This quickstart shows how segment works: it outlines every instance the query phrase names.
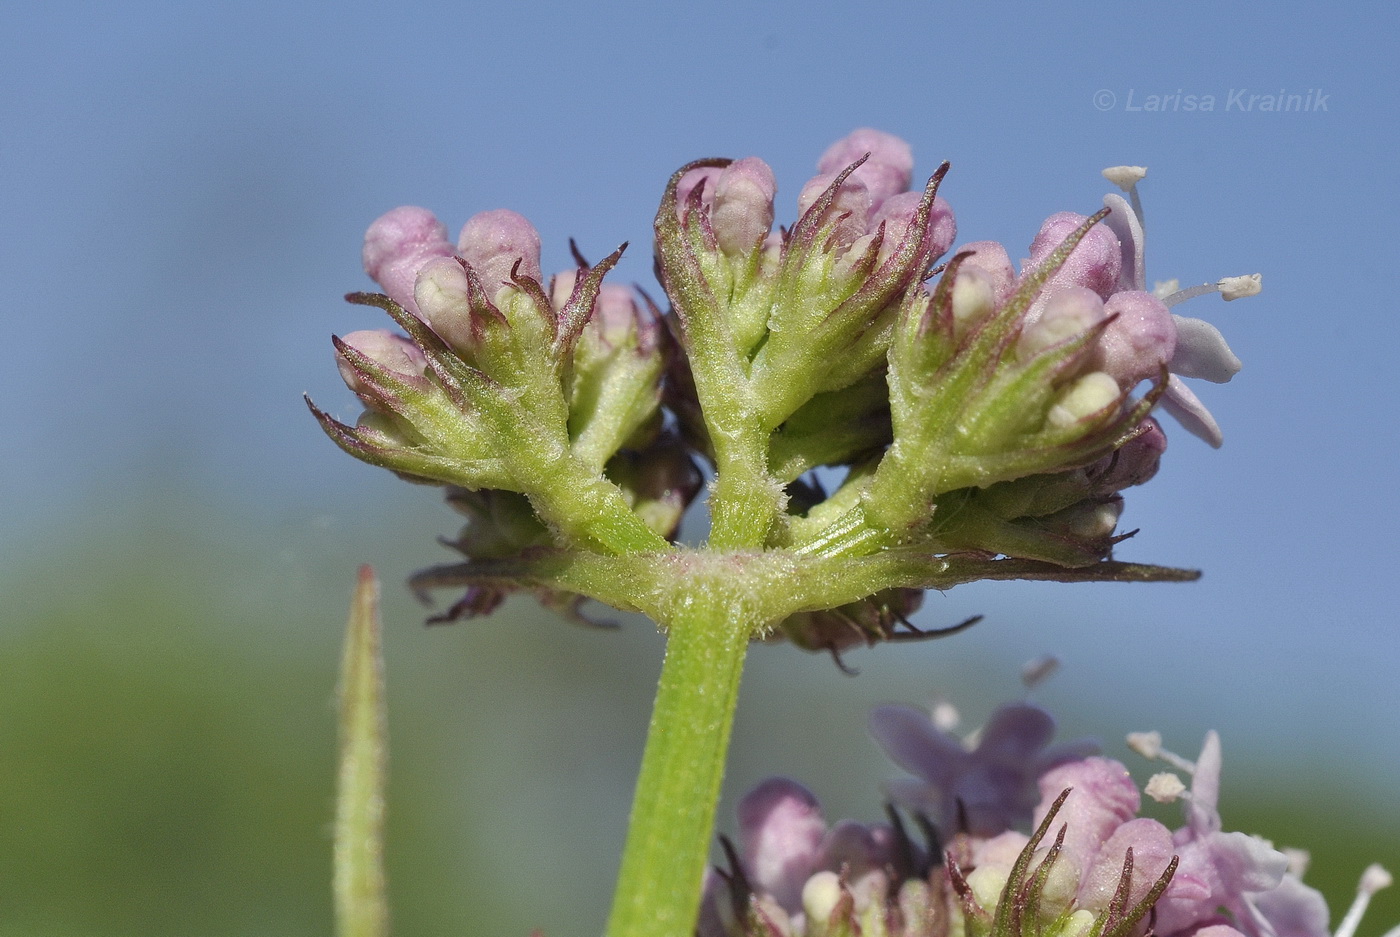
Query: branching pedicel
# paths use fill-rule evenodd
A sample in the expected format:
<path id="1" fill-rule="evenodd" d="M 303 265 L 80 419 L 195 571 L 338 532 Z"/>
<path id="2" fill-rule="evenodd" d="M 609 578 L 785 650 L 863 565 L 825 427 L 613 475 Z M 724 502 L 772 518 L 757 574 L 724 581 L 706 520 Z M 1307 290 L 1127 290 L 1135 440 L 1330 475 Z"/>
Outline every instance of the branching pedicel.
<path id="1" fill-rule="evenodd" d="M 623 248 L 590 266 L 575 248 L 576 268 L 544 280 L 536 230 L 513 211 L 488 211 L 469 219 L 456 245 L 427 210 L 397 208 L 370 226 L 363 261 L 384 294 L 352 294 L 349 301 L 381 307 L 404 332 L 356 332 L 334 342 L 342 375 L 367 409 L 353 427 L 310 405 L 327 434 L 348 453 L 412 480 L 442 485 L 470 522 L 456 544 L 466 562 L 421 572 L 416 587 L 466 586 L 447 618 L 490 613 L 512 590 L 531 589 L 546 604 L 577 616 L 584 598 L 651 616 L 669 638 L 609 934 L 682 935 L 692 930 L 745 648 L 751 640 L 784 635 L 803 647 L 833 651 L 895 637 L 924 590 L 980 579 L 1159 581 L 1194 579 L 1194 572 L 1113 561 L 1122 491 L 1153 476 L 1166 439 L 1150 412 L 1160 400 L 1192 432 L 1218 446 L 1220 429 L 1180 378 L 1230 379 L 1239 364 L 1213 327 L 1169 312 L 1174 302 L 1216 288 L 1228 299 L 1258 291 L 1257 276 L 1158 296 L 1144 290 L 1143 234 L 1133 166 L 1105 173 L 1133 197 L 1108 196 L 1099 213 L 1051 215 L 1018 273 L 999 243 L 969 243 L 935 268 L 956 241 L 952 209 L 938 194 L 948 164 L 911 192 L 912 153 L 900 139 L 861 129 L 829 148 L 799 195 L 796 222 L 773 232 L 775 177 L 761 159 L 699 160 L 672 175 L 655 220 L 657 268 L 669 308 L 602 281 Z M 681 517 L 702 484 L 697 462 L 710 466 L 708 542 L 698 548 L 673 544 Z"/>

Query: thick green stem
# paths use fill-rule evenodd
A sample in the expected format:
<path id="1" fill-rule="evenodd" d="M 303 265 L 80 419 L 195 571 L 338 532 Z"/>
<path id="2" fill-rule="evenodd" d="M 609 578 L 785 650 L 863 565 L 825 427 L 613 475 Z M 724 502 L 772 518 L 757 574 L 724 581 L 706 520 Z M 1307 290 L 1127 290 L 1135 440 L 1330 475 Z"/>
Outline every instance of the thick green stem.
<path id="1" fill-rule="evenodd" d="M 607 931 L 608 937 L 690 937 L 694 929 L 746 649 L 752 632 L 759 625 L 754 608 L 713 578 L 693 583 L 668 616 L 668 643 L 635 797 L 613 908 Z"/>

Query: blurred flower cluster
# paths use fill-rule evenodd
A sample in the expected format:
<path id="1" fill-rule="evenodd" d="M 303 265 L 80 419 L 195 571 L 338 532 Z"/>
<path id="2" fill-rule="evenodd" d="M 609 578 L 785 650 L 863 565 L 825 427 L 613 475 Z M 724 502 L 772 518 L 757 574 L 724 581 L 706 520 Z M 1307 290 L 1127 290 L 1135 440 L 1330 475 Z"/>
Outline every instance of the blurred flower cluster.
<path id="1" fill-rule="evenodd" d="M 1181 800 L 1185 819 L 1177 830 L 1139 814 L 1142 794 L 1124 764 L 1098 755 L 1090 740 L 1051 744 L 1056 724 L 1047 712 L 1029 703 L 1002 705 L 981 729 L 963 739 L 952 732 L 949 706 L 928 713 L 904 706 L 882 706 L 871 715 L 870 732 L 891 759 L 914 776 L 888 785 L 887 823 L 826 822 L 815 795 L 795 781 L 776 777 L 758 784 L 738 805 L 738 846 L 725 841 L 729 867 L 713 870 L 707 881 L 699 937 L 822 937 L 859 934 L 898 937 L 1106 937 L 1329 937 L 1327 904 L 1319 893 L 1301 882 L 1306 853 L 1279 850 L 1262 838 L 1224 830 L 1218 807 L 1221 764 L 1220 739 L 1211 731 L 1194 763 L 1163 749 L 1156 732 L 1130 735 L 1130 746 L 1191 776 L 1189 787 L 1176 773 L 1162 772 L 1148 780 L 1144 792 L 1160 801 Z M 1388 873 L 1374 865 L 1363 874 L 1356 904 L 1335 935 L 1351 937 L 1371 895 L 1391 882 Z"/>

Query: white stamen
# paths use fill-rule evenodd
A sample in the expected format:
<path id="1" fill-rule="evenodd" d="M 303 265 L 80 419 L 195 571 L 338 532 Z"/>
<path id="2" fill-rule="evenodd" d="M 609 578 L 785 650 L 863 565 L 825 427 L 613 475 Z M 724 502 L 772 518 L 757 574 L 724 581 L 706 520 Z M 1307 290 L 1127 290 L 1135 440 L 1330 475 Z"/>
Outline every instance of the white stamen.
<path id="1" fill-rule="evenodd" d="M 1213 283 L 1202 284 L 1184 289 L 1179 289 L 1164 296 L 1159 292 L 1168 284 L 1159 283 L 1155 292 L 1169 308 L 1187 300 L 1214 292 L 1219 292 L 1226 301 L 1257 295 L 1262 289 L 1262 274 L 1256 274 L 1223 278 Z M 1176 281 L 1169 281 L 1173 286 Z"/>
<path id="2" fill-rule="evenodd" d="M 1209 283 L 1178 290 L 1162 298 L 1163 303 L 1169 308 L 1187 300 L 1203 295 L 1219 291 L 1219 283 Z"/>
<path id="3" fill-rule="evenodd" d="M 1103 169 L 1102 174 L 1105 179 L 1118 187 L 1128 194 L 1131 205 L 1140 226 L 1145 228 L 1143 210 L 1136 186 L 1147 174 L 1147 168 L 1140 166 L 1116 166 Z"/>
<path id="4" fill-rule="evenodd" d="M 1164 281 L 1156 281 L 1152 291 L 1153 295 L 1160 300 L 1164 300 L 1169 296 L 1180 290 L 1180 284 L 1178 279 L 1171 279 Z"/>
<path id="5" fill-rule="evenodd" d="M 959 711 L 952 703 L 945 700 L 941 700 L 934 703 L 931 709 L 931 720 L 934 726 L 943 732 L 952 732 L 960 723 L 961 719 Z"/>
<path id="6" fill-rule="evenodd" d="M 1389 872 L 1378 864 L 1372 864 L 1365 869 L 1359 882 L 1356 897 L 1335 932 L 1334 937 L 1354 937 L 1357 928 L 1373 895 L 1377 892 L 1391 885 L 1393 880 Z"/>
<path id="7" fill-rule="evenodd" d="M 1168 772 L 1161 772 L 1152 776 L 1144 787 L 1144 793 L 1158 803 L 1172 803 L 1187 793 L 1187 788 L 1180 778 L 1175 774 Z"/>
<path id="8" fill-rule="evenodd" d="M 1156 731 L 1148 732 L 1134 732 L 1128 734 L 1126 740 L 1129 748 L 1149 760 L 1156 760 L 1161 750 L 1161 733 Z"/>
<path id="9" fill-rule="evenodd" d="M 1101 171 L 1104 178 L 1126 192 L 1130 190 L 1147 175 L 1147 167 L 1122 165 L 1107 168 Z"/>
<path id="10" fill-rule="evenodd" d="M 1280 850 L 1288 858 L 1288 872 L 1300 879 L 1304 876 L 1310 863 L 1310 853 L 1306 850 L 1290 847 L 1286 847 Z"/>
<path id="11" fill-rule="evenodd" d="M 1228 277 L 1219 280 L 1217 285 L 1223 297 L 1226 301 L 1257 295 L 1262 289 L 1262 274 L 1256 273 L 1251 275 Z"/>
<path id="12" fill-rule="evenodd" d="M 1021 679 L 1027 689 L 1031 689 L 1045 681 L 1060 669 L 1061 661 L 1053 655 L 1046 654 L 1027 662 L 1021 669 Z"/>
<path id="13" fill-rule="evenodd" d="M 1127 737 L 1127 743 L 1130 749 L 1150 760 L 1160 760 L 1188 774 L 1194 774 L 1196 767 L 1195 763 L 1176 754 L 1162 747 L 1160 731 L 1129 733 Z"/>

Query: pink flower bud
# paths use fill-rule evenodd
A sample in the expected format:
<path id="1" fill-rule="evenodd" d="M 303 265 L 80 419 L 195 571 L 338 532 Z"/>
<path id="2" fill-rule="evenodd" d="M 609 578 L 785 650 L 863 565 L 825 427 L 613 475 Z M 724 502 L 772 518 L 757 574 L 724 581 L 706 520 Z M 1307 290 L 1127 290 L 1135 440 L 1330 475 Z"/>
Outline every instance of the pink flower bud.
<path id="1" fill-rule="evenodd" d="M 874 231 L 882 221 L 887 226 L 881 252 L 882 260 L 895 250 L 917 213 L 923 197 L 923 192 L 902 192 L 887 199 L 877 207 L 869 222 L 869 230 Z M 956 222 L 950 205 L 940 197 L 935 197 L 929 216 L 929 223 L 925 233 L 925 244 L 930 250 L 930 260 L 945 254 L 956 238 Z"/>
<path id="2" fill-rule="evenodd" d="M 1055 800 L 1067 788 L 1073 789 L 1056 816 L 1054 823 L 1067 825 L 1062 858 L 1073 866 L 1080 880 L 1090 868 L 1102 844 L 1117 828 L 1135 817 L 1142 802 L 1137 787 L 1126 768 L 1119 762 L 1098 756 L 1057 766 L 1042 775 L 1038 782 L 1041 798 L 1033 819 L 1035 826 L 1041 823 Z"/>
<path id="3" fill-rule="evenodd" d="M 1147 428 L 1115 452 L 1096 463 L 1088 469 L 1096 489 L 1105 493 L 1114 492 L 1145 483 L 1155 476 L 1167 446 L 1167 437 L 1156 420 L 1150 417 L 1144 421 Z"/>
<path id="4" fill-rule="evenodd" d="M 818 163 L 818 171 L 825 174 L 836 174 L 869 153 L 869 158 L 851 177 L 866 187 L 870 196 L 872 209 L 877 209 L 887 198 L 909 190 L 914 162 L 911 148 L 905 141 L 893 135 L 869 128 L 860 128 L 830 146 L 822 155 Z"/>
<path id="5" fill-rule="evenodd" d="M 1165 305 L 1150 292 L 1124 291 L 1112 295 L 1105 304 L 1106 313 L 1118 317 L 1106 327 L 1100 338 L 1098 355 L 1100 368 L 1125 387 L 1156 376 L 1163 364 L 1171 360 L 1176 347 L 1176 327 L 1171 314 Z"/>
<path id="6" fill-rule="evenodd" d="M 745 796 L 737 809 L 744 864 L 751 881 L 758 891 L 767 893 L 786 909 L 800 908 L 802 885 L 814 870 L 826 831 L 826 824 L 815 796 L 803 786 L 791 780 L 775 777 L 764 781 Z"/>
<path id="7" fill-rule="evenodd" d="M 996 241 L 979 241 L 969 243 L 957 249 L 957 253 L 974 252 L 963 263 L 959 270 L 960 274 L 971 269 L 978 269 L 986 273 L 992 286 L 995 305 L 999 307 L 1009 298 L 1015 288 L 1017 276 L 1005 247 Z"/>
<path id="8" fill-rule="evenodd" d="M 870 196 L 865 186 L 849 176 L 836 193 L 825 214 L 824 221 L 846 216 L 837 226 L 836 241 L 840 248 L 846 248 L 868 231 L 867 222 L 870 212 Z M 799 217 L 806 214 L 835 180 L 838 174 L 832 173 L 815 176 L 804 185 L 799 195 L 798 204 Z"/>
<path id="9" fill-rule="evenodd" d="M 411 381 L 419 381 L 429 366 L 421 348 L 402 336 L 384 329 L 368 329 L 363 332 L 352 332 L 340 340 L 381 367 Z M 382 409 L 383 404 L 373 388 L 364 383 L 369 378 L 337 348 L 336 353 L 336 369 L 348 387 L 372 410 Z"/>
<path id="10" fill-rule="evenodd" d="M 1086 287 L 1068 287 L 1057 290 L 1046 298 L 1037 318 L 1025 328 L 1017 343 L 1018 354 L 1023 358 L 1028 358 L 1081 333 L 1105 318 L 1105 305 L 1096 293 Z"/>
<path id="11" fill-rule="evenodd" d="M 1066 286 L 1082 286 L 1091 289 L 1104 299 L 1108 298 L 1117 287 L 1123 261 L 1122 250 L 1117 238 L 1109 228 L 1099 223 L 1090 229 L 1056 273 L 1051 276 L 1044 286 L 1045 290 Z M 1030 246 L 1031 255 L 1026 269 L 1027 273 L 1039 267 L 1087 217 L 1073 212 L 1060 212 L 1048 217 Z"/>
<path id="12" fill-rule="evenodd" d="M 773 202 L 777 187 L 771 168 L 761 159 L 750 157 L 732 163 L 718 174 L 713 190 L 712 224 L 721 251 L 732 254 L 749 254 L 767 236 L 774 218 Z"/>
<path id="13" fill-rule="evenodd" d="M 471 347 L 471 314 L 468 280 L 465 270 L 455 258 L 431 260 L 420 272 L 415 287 L 415 297 L 420 316 L 443 341 L 459 349 Z"/>
<path id="14" fill-rule="evenodd" d="M 390 211 L 372 223 L 366 233 L 362 256 L 364 269 L 395 302 L 412 312 L 416 312 L 413 294 L 417 273 L 430 260 L 440 257 L 451 257 L 455 252 L 447 236 L 447 229 L 426 209 L 405 205 Z"/>
<path id="15" fill-rule="evenodd" d="M 468 220 L 459 237 L 458 248 L 461 255 L 472 267 L 481 280 L 488 297 L 494 297 L 501 285 L 510 282 L 512 270 L 519 261 L 519 274 L 538 280 L 542 278 L 540 262 L 540 237 L 533 225 L 521 215 L 508 209 L 479 212 Z"/>
<path id="16" fill-rule="evenodd" d="M 630 288 L 615 284 L 603 283 L 599 290 L 590 324 L 605 343 L 614 347 L 625 343 L 629 336 L 640 326 L 641 314 Z"/>
<path id="17" fill-rule="evenodd" d="M 684 218 L 691 195 L 697 188 L 701 188 L 700 197 L 702 206 L 707 209 L 713 204 L 718 178 L 723 170 L 719 167 L 707 166 L 693 169 L 684 174 L 677 184 L 676 199 L 678 216 Z"/>
<path id="18" fill-rule="evenodd" d="M 407 378 L 421 378 L 426 371 L 427 361 L 421 349 L 407 338 L 387 330 L 364 330 L 350 333 L 342 338 L 342 342 L 386 369 Z M 336 357 L 337 368 L 349 388 L 368 402 L 364 395 L 367 390 L 357 368 L 338 351 Z"/>

